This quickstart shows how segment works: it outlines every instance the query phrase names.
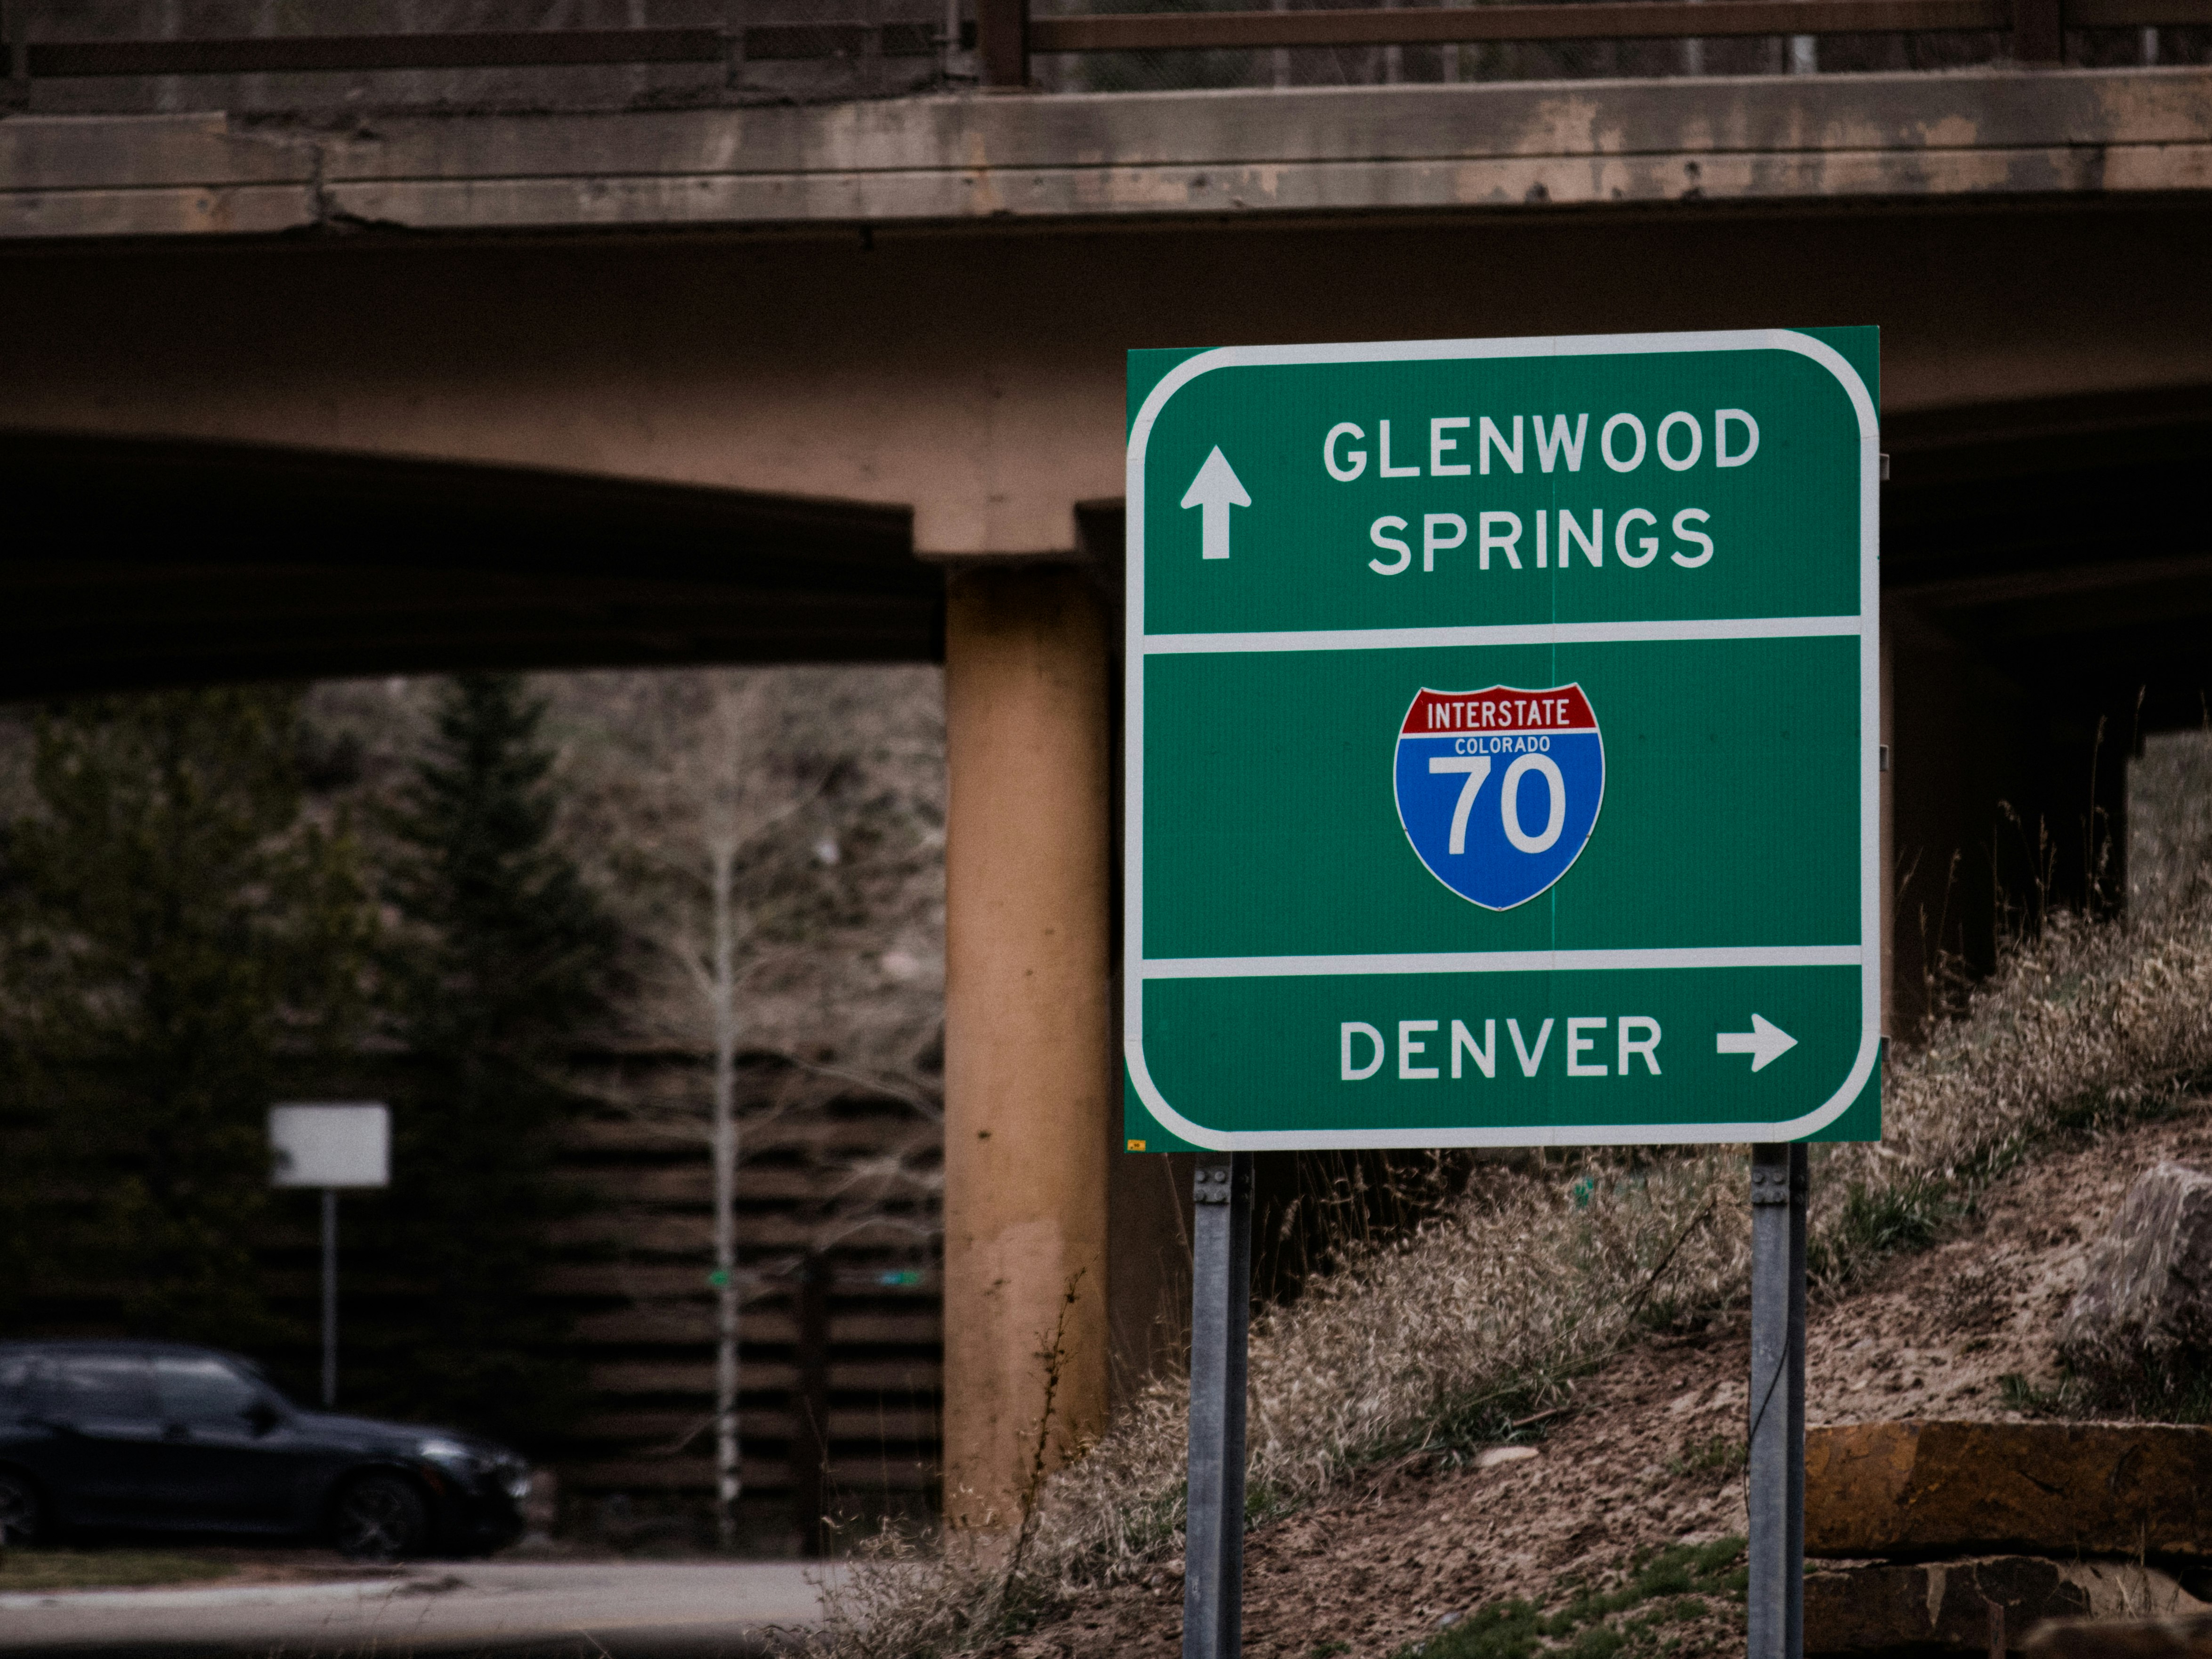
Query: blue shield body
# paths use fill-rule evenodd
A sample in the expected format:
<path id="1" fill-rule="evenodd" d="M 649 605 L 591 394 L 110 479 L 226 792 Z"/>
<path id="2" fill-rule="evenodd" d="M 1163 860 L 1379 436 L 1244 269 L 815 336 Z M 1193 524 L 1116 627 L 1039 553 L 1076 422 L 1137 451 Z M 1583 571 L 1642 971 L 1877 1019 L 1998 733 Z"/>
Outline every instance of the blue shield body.
<path id="1" fill-rule="evenodd" d="M 1498 687 L 1472 692 L 1419 691 L 1402 722 L 1395 759 L 1395 799 L 1402 827 L 1422 864 L 1455 894 L 1487 909 L 1507 910 L 1534 898 L 1559 880 L 1579 855 L 1595 828 L 1604 793 L 1602 735 L 1579 684 L 1538 690 Z"/>

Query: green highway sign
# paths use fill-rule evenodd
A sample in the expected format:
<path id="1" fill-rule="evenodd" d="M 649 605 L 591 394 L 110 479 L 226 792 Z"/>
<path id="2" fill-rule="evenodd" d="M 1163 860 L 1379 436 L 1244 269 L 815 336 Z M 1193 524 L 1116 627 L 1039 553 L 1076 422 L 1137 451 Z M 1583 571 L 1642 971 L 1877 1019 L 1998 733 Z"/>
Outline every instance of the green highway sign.
<path id="1" fill-rule="evenodd" d="M 1878 331 L 1867 328 L 1133 351 L 1129 365 L 1124 1031 L 1126 1142 L 1132 1152 L 1868 1138 L 1879 1135 Z"/>

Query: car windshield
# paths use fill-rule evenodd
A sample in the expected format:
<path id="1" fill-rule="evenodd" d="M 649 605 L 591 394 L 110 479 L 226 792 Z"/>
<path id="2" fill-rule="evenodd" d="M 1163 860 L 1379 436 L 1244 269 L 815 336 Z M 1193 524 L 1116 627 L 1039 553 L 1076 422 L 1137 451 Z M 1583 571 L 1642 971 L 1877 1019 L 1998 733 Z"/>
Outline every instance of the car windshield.
<path id="1" fill-rule="evenodd" d="M 158 1355 L 154 1362 L 156 1389 L 163 1418 L 176 1422 L 236 1421 L 267 1399 L 270 1392 L 224 1361 L 211 1356 Z"/>
<path id="2" fill-rule="evenodd" d="M 258 1362 L 250 1358 L 234 1356 L 228 1361 L 234 1367 L 252 1379 L 264 1396 L 272 1404 L 287 1412 L 298 1410 L 289 1395 L 271 1380 L 265 1368 Z"/>

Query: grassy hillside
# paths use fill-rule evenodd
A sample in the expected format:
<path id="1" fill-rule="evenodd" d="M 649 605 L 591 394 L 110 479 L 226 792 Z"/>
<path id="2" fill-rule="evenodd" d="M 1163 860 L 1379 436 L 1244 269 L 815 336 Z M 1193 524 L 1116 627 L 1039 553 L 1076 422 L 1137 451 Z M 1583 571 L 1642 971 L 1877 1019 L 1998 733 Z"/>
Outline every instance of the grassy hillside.
<path id="1" fill-rule="evenodd" d="M 1251 1356 L 1249 1518 L 1256 1522 L 1327 1501 L 1369 1472 L 1410 1455 L 1457 1459 L 1541 1431 L 1539 1414 L 1569 1402 L 1577 1382 L 1653 1334 L 1697 1329 L 1743 1301 L 1749 1268 L 1747 1160 L 1740 1148 L 1597 1152 L 1491 1176 L 1442 1218 L 1396 1244 L 1351 1251 L 1340 1271 L 1255 1322 Z M 2138 889 L 2128 918 L 2100 923 L 2063 915 L 2008 945 L 2000 968 L 1920 1049 L 1893 1055 L 1887 1073 L 1884 1142 L 1814 1147 L 1810 1252 L 1817 1296 L 1844 1295 L 1897 1253 L 1923 1249 L 1973 1210 L 1993 1183 L 2054 1144 L 2168 1110 L 2212 1071 L 2212 889 L 2203 878 L 2203 742 L 2192 738 L 2158 746 L 2140 770 Z M 854 1579 L 820 1647 L 833 1656 L 920 1656 L 980 1651 L 1098 1587 L 1144 1582 L 1179 1553 L 1187 1385 L 1165 1376 L 1136 1400 L 1091 1453 L 1047 1483 L 1015 1559 L 983 1539 L 880 1541 L 887 1570 Z"/>

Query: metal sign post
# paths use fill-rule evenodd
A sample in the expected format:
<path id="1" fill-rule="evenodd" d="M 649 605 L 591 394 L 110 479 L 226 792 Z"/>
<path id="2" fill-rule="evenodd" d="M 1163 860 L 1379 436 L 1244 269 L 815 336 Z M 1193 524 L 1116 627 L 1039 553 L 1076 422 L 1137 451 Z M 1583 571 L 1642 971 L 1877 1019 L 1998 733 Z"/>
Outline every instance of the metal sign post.
<path id="1" fill-rule="evenodd" d="M 1748 1650 L 1750 1659 L 1794 1659 L 1802 1652 L 1805 1356 L 1805 1262 L 1808 1156 L 1803 1145 L 1754 1146 L 1752 1160 L 1753 1267 L 1748 1483 L 1749 1534 Z"/>
<path id="2" fill-rule="evenodd" d="M 322 1247 L 322 1338 L 321 1402 L 326 1410 L 336 1404 L 337 1370 L 337 1189 L 332 1186 L 321 1188 Z"/>
<path id="3" fill-rule="evenodd" d="M 1878 337 L 1865 328 L 1224 348 L 1130 353 L 1125 678 L 1124 1135 L 1130 1152 L 1199 1151 L 1232 1188 L 1233 1158 L 1261 1150 L 1718 1142 L 1761 1146 L 1756 1398 L 1771 1400 L 1753 1437 L 1754 1654 L 1795 1655 L 1802 1401 L 1802 1176 L 1786 1144 L 1880 1135 Z M 1194 1308 L 1187 1653 L 1233 1653 L 1244 1282 L 1222 1264 L 1237 1226 L 1200 1203 Z"/>
<path id="4" fill-rule="evenodd" d="M 1193 1323 L 1186 1542 L 1185 1659 L 1231 1659 L 1241 1651 L 1241 1594 L 1245 1490 L 1245 1443 L 1253 1164 L 1249 1153 L 1201 1155 L 1194 1182 Z"/>
<path id="5" fill-rule="evenodd" d="M 269 1129 L 272 1155 L 272 1185 L 280 1188 L 314 1188 L 321 1189 L 322 1255 L 321 1402 L 326 1410 L 336 1405 L 337 1379 L 337 1191 L 346 1188 L 382 1188 L 389 1185 L 389 1108 L 380 1103 L 346 1103 L 276 1105 L 270 1109 Z"/>

